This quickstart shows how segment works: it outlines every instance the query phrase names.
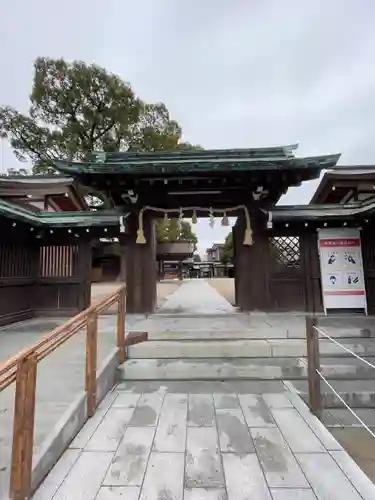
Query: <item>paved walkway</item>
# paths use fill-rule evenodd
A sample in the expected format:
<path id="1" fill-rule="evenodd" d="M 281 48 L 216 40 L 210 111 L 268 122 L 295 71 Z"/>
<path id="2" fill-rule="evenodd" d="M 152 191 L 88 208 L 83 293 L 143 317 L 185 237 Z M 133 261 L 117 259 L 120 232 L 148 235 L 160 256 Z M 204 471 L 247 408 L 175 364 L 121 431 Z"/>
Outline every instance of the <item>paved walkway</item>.
<path id="1" fill-rule="evenodd" d="M 158 310 L 159 313 L 163 313 L 176 314 L 174 313 L 201 315 L 206 314 L 214 315 L 221 314 L 235 313 L 236 309 L 221 295 L 205 281 L 201 279 L 191 279 L 183 282 L 181 285 L 167 300 Z"/>
<path id="2" fill-rule="evenodd" d="M 84 427 L 34 496 L 33 500 L 118 500 L 309 500 L 367 500 L 375 498 L 375 488 L 326 429 L 312 416 L 296 394 L 288 392 L 265 394 L 189 393 L 189 384 L 185 384 L 185 392 L 173 393 L 162 387 L 155 392 L 139 392 L 127 389 L 123 382 L 122 390 L 115 390 L 106 397 L 97 413 Z"/>
<path id="3" fill-rule="evenodd" d="M 34 443 L 34 455 L 35 457 L 48 435 L 52 432 L 65 412 L 84 388 L 84 379 L 85 335 L 83 331 L 71 339 L 38 365 L 35 430 Z M 190 305 L 189 313 L 195 314 L 204 301 L 206 312 L 233 312 L 232 306 L 204 281 L 185 282 L 180 286 L 174 283 L 163 288 L 162 303 L 172 291 L 165 310 L 162 306 L 161 313 L 170 310 L 175 312 L 181 310 L 180 304 Z M 66 321 L 66 318 L 37 318 L 0 329 L 0 364 L 24 348 L 31 345 L 58 326 Z M 9 480 L 14 400 L 14 384 L 0 394 L 0 500 L 8 489 Z M 98 366 L 108 356 L 116 344 L 115 332 L 117 317 L 113 315 L 105 315 L 99 318 L 99 339 Z M 126 315 L 126 330 L 132 329 L 143 330 L 144 316 Z M 120 285 L 96 286 L 93 300 L 100 300 Z M 162 320 L 157 327 L 165 328 Z M 202 303 L 202 291 L 205 299 Z"/>

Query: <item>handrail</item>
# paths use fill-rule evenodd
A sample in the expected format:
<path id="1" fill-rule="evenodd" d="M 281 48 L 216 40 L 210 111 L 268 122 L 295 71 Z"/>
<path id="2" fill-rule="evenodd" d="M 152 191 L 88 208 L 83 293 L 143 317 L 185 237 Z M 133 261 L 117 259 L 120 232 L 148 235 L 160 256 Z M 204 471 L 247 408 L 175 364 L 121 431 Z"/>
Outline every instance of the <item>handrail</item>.
<path id="1" fill-rule="evenodd" d="M 330 336 L 325 332 L 316 326 L 316 317 L 306 317 L 307 354 L 308 381 L 309 389 L 309 403 L 310 411 L 316 415 L 320 420 L 322 417 L 322 412 L 323 408 L 320 385 L 320 379 L 324 382 L 341 402 L 350 412 L 368 433 L 375 439 L 375 434 L 356 413 L 345 401 L 322 373 L 320 365 L 319 338 L 319 334 L 337 345 L 345 351 L 352 355 L 372 368 L 375 368 L 374 365 L 352 351 Z"/>
<path id="2" fill-rule="evenodd" d="M 13 382 L 15 378 L 5 384 L 1 377 L 13 368 L 16 369 L 17 365 L 20 360 L 34 351 L 38 353 L 38 360 L 44 359 L 47 355 L 55 350 L 59 346 L 84 327 L 86 327 L 88 316 L 93 313 L 99 314 L 118 301 L 121 292 L 125 291 L 125 284 L 110 295 L 96 304 L 90 306 L 70 319 L 62 325 L 58 326 L 52 331 L 30 346 L 22 350 L 14 356 L 10 358 L 4 363 L 0 365 L 0 392 Z M 63 342 L 59 343 L 54 347 L 53 341 L 59 340 L 59 336 L 65 334 Z M 46 349 L 46 354 L 42 349 L 45 345 L 51 343 L 53 348 Z"/>
<path id="3" fill-rule="evenodd" d="M 2 375 L 5 371 L 18 362 L 20 358 L 28 354 L 32 351 L 37 350 L 52 339 L 51 338 L 59 334 L 62 330 L 66 330 L 80 320 L 84 321 L 88 314 L 92 312 L 97 312 L 98 314 L 117 301 L 117 296 L 122 290 L 126 290 L 124 285 L 110 295 L 99 302 L 90 306 L 65 322 L 64 324 L 57 327 L 51 332 L 47 334 L 35 343 L 32 345 L 22 350 L 14 356 L 8 359 L 6 363 L 0 365 L 0 375 Z"/>
<path id="4" fill-rule="evenodd" d="M 82 329 L 86 328 L 85 386 L 87 397 L 87 416 L 91 417 L 94 413 L 97 405 L 96 391 L 97 385 L 98 315 L 114 304 L 118 303 L 117 320 L 117 334 L 118 364 L 125 361 L 125 324 L 126 286 L 122 285 L 113 293 L 99 302 L 92 305 L 46 335 L 29 347 L 24 349 L 0 366 L 0 392 L 16 382 L 13 428 L 13 437 L 10 486 L 9 495 L 11 500 L 21 500 L 29 499 L 31 495 L 31 480 L 33 447 L 37 364 L 53 352 Z"/>

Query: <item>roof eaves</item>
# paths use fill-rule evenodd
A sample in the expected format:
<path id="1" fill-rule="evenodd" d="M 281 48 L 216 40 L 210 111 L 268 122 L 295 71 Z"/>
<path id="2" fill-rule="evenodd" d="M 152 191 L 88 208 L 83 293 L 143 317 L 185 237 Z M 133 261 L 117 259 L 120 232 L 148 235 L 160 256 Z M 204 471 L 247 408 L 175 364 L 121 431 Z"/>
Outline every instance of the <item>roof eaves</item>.
<path id="1" fill-rule="evenodd" d="M 69 212 L 43 212 L 35 213 L 20 206 L 1 200 L 0 201 L 0 214 L 8 218 L 21 221 L 37 227 L 68 227 L 72 226 L 77 227 L 114 226 L 119 224 L 119 214 L 113 211 L 83 212 L 79 211 Z M 125 218 L 129 214 L 123 214 Z"/>
<path id="2" fill-rule="evenodd" d="M 335 165 L 340 158 L 340 154 L 329 155 L 301 158 L 288 157 L 283 155 L 270 157 L 238 157 L 234 156 L 218 158 L 203 158 L 198 159 L 182 158 L 176 159 L 160 158 L 152 160 L 150 159 L 133 159 L 130 161 L 97 163 L 93 162 L 79 163 L 73 163 L 62 161 L 56 161 L 56 166 L 60 171 L 78 174 L 104 174 L 109 172 L 114 173 L 134 173 L 137 169 L 140 174 L 150 171 L 160 171 L 165 174 L 180 168 L 186 167 L 193 171 L 208 169 L 226 171 L 237 170 L 252 170 L 255 168 L 261 170 L 280 169 L 320 169 L 329 168 Z M 238 167 L 233 169 L 233 164 Z"/>
<path id="3" fill-rule="evenodd" d="M 359 203 L 343 204 L 310 205 L 288 206 L 276 207 L 272 210 L 268 212 L 263 209 L 264 213 L 271 213 L 273 221 L 284 221 L 288 222 L 292 220 L 325 219 L 330 219 L 346 217 L 352 218 L 358 215 L 364 215 L 369 214 L 375 211 L 375 199 Z"/>

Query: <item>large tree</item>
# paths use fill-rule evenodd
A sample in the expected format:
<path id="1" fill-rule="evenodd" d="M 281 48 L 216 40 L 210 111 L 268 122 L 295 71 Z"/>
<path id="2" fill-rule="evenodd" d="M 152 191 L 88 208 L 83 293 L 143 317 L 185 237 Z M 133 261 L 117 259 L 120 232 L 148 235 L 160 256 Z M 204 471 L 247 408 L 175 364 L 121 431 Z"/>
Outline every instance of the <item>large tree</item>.
<path id="1" fill-rule="evenodd" d="M 233 236 L 233 234 L 231 230 L 226 237 L 225 239 L 224 246 L 221 258 L 222 263 L 226 264 L 229 263 L 233 263 L 234 257 Z"/>
<path id="2" fill-rule="evenodd" d="M 76 160 L 83 159 L 94 151 L 146 151 L 188 149 L 197 147 L 181 141 L 181 129 L 177 122 L 171 119 L 168 111 L 163 103 L 147 104 L 136 96 L 130 85 L 117 76 L 96 65 L 88 65 L 82 62 L 69 63 L 62 59 L 55 60 L 41 57 L 36 60 L 34 66 L 35 72 L 30 101 L 29 113 L 25 115 L 9 106 L 0 106 L 0 136 L 8 139 L 17 158 L 22 161 L 31 161 L 34 174 L 54 173 L 54 159 L 59 158 Z"/>
<path id="3" fill-rule="evenodd" d="M 194 252 L 196 251 L 197 245 L 197 238 L 196 234 L 192 231 L 192 227 L 189 222 L 184 220 L 180 222 L 178 219 L 169 219 L 167 220 L 161 219 L 157 221 L 156 230 L 157 241 L 160 242 L 188 241 L 194 244 Z"/>

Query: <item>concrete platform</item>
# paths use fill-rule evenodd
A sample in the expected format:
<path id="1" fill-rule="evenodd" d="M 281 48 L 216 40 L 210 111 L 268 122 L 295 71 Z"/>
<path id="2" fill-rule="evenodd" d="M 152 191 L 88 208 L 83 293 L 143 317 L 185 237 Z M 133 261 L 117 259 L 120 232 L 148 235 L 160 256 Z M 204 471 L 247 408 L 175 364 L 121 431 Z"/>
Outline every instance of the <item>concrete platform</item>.
<path id="1" fill-rule="evenodd" d="M 131 390 L 115 390 L 108 395 L 100 410 L 85 426 L 33 496 L 33 500 L 60 500 L 64 499 L 105 500 L 109 499 L 142 500 L 284 500 L 292 499 L 375 500 L 375 487 L 321 423 L 312 415 L 296 394 L 286 392 L 258 394 L 173 392 L 160 388 L 156 391 L 142 393 Z"/>

